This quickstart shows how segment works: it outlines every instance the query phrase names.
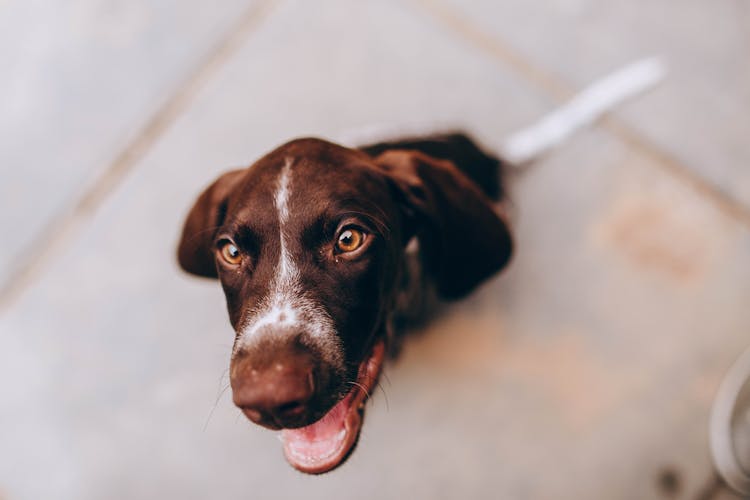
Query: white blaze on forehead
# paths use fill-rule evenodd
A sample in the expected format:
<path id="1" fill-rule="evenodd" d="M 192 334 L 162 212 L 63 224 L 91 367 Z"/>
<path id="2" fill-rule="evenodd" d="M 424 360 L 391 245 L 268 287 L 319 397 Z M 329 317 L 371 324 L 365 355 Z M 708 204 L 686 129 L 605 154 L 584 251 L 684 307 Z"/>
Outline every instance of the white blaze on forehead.
<path id="1" fill-rule="evenodd" d="M 262 329 L 270 327 L 269 331 L 285 332 L 285 327 L 304 326 L 304 332 L 310 336 L 310 340 L 316 343 L 327 361 L 339 366 L 343 361 L 332 320 L 321 307 L 305 295 L 300 283 L 299 269 L 289 251 L 291 235 L 287 231 L 289 216 L 289 203 L 292 190 L 291 185 L 291 169 L 293 161 L 287 158 L 279 176 L 274 198 L 274 203 L 279 222 L 279 260 L 267 295 L 247 316 L 236 343 L 235 349 L 249 346 Z"/>
<path id="2" fill-rule="evenodd" d="M 280 288 L 287 288 L 280 285 L 292 285 L 296 280 L 297 270 L 295 265 L 288 252 L 288 235 L 285 234 L 285 229 L 287 225 L 289 216 L 289 203 L 290 189 L 289 185 L 291 174 L 291 167 L 292 161 L 287 159 L 281 172 L 274 200 L 279 219 L 280 255 L 279 265 L 277 271 L 277 281 L 279 281 L 276 292 L 278 293 Z"/>

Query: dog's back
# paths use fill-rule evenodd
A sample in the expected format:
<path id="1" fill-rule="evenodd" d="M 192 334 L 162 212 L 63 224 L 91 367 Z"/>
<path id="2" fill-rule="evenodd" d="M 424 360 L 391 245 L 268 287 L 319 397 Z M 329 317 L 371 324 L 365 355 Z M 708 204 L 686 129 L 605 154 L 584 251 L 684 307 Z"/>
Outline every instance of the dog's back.
<path id="1" fill-rule="evenodd" d="M 409 137 L 365 145 L 358 148 L 372 156 L 376 156 L 388 150 L 416 150 L 434 158 L 450 161 L 469 178 L 476 183 L 489 198 L 495 201 L 501 200 L 505 194 L 503 180 L 503 161 L 483 150 L 472 139 L 462 132 L 449 132 L 421 137 Z"/>

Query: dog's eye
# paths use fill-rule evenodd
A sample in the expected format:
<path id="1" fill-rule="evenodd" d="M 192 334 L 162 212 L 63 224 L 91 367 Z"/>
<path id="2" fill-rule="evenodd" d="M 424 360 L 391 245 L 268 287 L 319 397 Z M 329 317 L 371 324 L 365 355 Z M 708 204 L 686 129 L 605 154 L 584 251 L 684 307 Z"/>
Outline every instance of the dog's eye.
<path id="1" fill-rule="evenodd" d="M 336 246 L 337 250 L 344 253 L 348 252 L 352 252 L 360 248 L 365 238 L 364 233 L 358 229 L 349 227 L 351 228 L 346 228 L 339 234 Z"/>
<path id="2" fill-rule="evenodd" d="M 232 242 L 226 242 L 221 245 L 220 250 L 221 257 L 228 263 L 231 265 L 237 265 L 242 261 L 242 256 L 238 248 Z"/>

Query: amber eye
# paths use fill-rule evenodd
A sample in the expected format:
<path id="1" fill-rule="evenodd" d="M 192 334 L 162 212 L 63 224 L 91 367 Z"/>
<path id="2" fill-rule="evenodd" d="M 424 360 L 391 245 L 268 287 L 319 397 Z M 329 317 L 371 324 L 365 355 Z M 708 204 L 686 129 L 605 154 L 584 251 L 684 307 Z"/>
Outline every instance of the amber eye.
<path id="1" fill-rule="evenodd" d="M 364 236 L 363 232 L 355 228 L 346 228 L 339 234 L 336 246 L 337 250 L 341 252 L 352 252 L 360 248 L 364 240 Z"/>
<path id="2" fill-rule="evenodd" d="M 232 265 L 237 265 L 242 261 L 242 256 L 239 250 L 232 242 L 226 242 L 221 245 L 220 250 L 221 257 L 228 263 Z"/>

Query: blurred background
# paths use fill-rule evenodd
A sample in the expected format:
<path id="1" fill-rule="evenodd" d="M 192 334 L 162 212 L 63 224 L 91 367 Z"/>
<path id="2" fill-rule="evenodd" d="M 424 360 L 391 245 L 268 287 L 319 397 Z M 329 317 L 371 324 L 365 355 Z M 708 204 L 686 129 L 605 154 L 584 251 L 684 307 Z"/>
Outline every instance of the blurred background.
<path id="1" fill-rule="evenodd" d="M 708 423 L 712 401 L 723 375 L 750 340 L 750 5 L 744 0 L 633 0 L 625 2 L 584 0 L 328 0 L 317 2 L 297 0 L 4 0 L 0 2 L 0 490 L 0 499 L 413 498 L 438 499 L 581 499 L 736 498 L 716 481 L 709 452 Z M 667 80 L 510 179 L 518 250 L 511 267 L 409 341 L 371 403 L 358 449 L 343 467 L 323 477 L 307 477 L 286 466 L 275 434 L 250 424 L 231 403 L 226 373 L 232 337 L 219 284 L 181 275 L 172 256 L 183 217 L 197 193 L 223 170 L 248 164 L 283 141 L 302 134 L 329 137 L 373 123 L 423 123 L 464 127 L 491 145 L 548 112 L 591 81 L 639 57 L 658 54 L 670 69 Z"/>

